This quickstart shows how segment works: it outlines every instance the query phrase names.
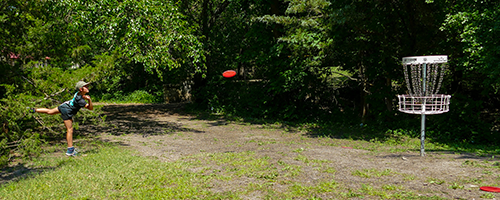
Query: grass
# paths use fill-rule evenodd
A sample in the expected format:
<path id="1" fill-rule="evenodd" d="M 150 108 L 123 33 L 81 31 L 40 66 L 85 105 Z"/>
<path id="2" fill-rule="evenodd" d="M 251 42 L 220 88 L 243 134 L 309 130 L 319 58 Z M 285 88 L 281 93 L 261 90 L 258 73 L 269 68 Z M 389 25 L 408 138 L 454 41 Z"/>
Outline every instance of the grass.
<path id="1" fill-rule="evenodd" d="M 334 197 L 338 199 L 362 198 L 371 199 L 441 199 L 436 196 L 423 196 L 410 192 L 406 192 L 402 186 L 387 184 L 380 186 L 374 186 L 367 183 L 361 184 L 360 188 L 354 189 L 347 187 L 333 179 L 336 171 L 329 161 L 309 159 L 303 155 L 299 160 L 308 162 L 319 168 L 316 172 L 329 174 L 328 178 L 318 180 L 314 183 L 306 183 L 299 181 L 304 174 L 304 167 L 280 160 L 275 161 L 271 158 L 266 156 L 257 156 L 253 151 L 218 153 L 201 153 L 187 157 L 175 162 L 164 162 L 154 159 L 136 156 L 134 152 L 121 147 L 101 142 L 98 147 L 82 156 L 73 158 L 46 155 L 34 160 L 31 165 L 33 169 L 39 169 L 22 179 L 1 185 L 0 190 L 0 199 L 180 199 L 241 199 L 258 194 L 264 199 L 329 199 Z M 352 171 L 352 175 L 368 178 L 399 175 L 399 173 L 390 170 L 364 169 Z M 225 191 L 215 191 L 211 189 L 226 182 L 240 180 L 246 183 L 241 186 L 236 187 L 228 185 Z M 450 183 L 449 189 L 463 189 L 462 183 Z M 436 184 L 442 184 L 446 181 L 429 178 L 426 182 Z M 494 198 L 494 195 L 484 194 L 482 198 Z M 294 152 L 304 152 L 301 148 Z M 463 182 L 475 182 L 473 179 Z M 280 189 L 275 188 L 278 184 Z"/>
<path id="2" fill-rule="evenodd" d="M 440 185 L 445 183 L 446 181 L 434 178 L 428 178 L 427 182 L 430 184 L 435 184 Z"/>
<path id="3" fill-rule="evenodd" d="M 400 199 L 443 199 L 433 193 L 425 195 L 396 184 L 383 183 L 379 180 L 397 179 L 406 182 L 422 182 L 429 185 L 440 186 L 456 190 L 464 190 L 466 184 L 480 184 L 484 177 L 472 177 L 458 181 L 442 180 L 430 177 L 418 177 L 393 170 L 368 168 L 352 170 L 350 175 L 370 180 L 358 184 L 356 188 L 334 179 L 338 172 L 334 161 L 320 160 L 308 156 L 310 138 L 300 138 L 301 143 L 294 141 L 289 143 L 304 145 L 279 153 L 290 160 L 281 160 L 257 154 L 253 151 L 207 153 L 203 151 L 193 155 L 183 157 L 176 162 L 162 162 L 156 159 L 137 156 L 135 152 L 113 144 L 98 142 L 93 150 L 80 157 L 70 158 L 48 154 L 36 159 L 29 165 L 32 172 L 27 177 L 0 185 L 0 199 L 246 199 L 250 198 L 269 199 Z M 383 140 L 374 139 L 368 140 L 318 138 L 320 145 L 348 146 L 373 152 L 395 152 L 418 151 L 419 140 L 403 136 Z M 486 159 L 482 161 L 463 160 L 462 166 L 466 169 L 482 170 L 485 177 L 495 177 L 500 181 L 500 175 L 495 174 L 500 168 L 500 162 Z M 249 143 L 262 147 L 279 143 L 275 140 L 252 140 L 242 143 L 235 142 L 226 145 L 239 146 Z M 445 145 L 428 142 L 425 150 L 434 151 L 450 151 L 458 148 Z M 323 175 L 316 180 L 309 183 L 302 180 L 311 173 Z M 171 135 L 175 138 L 185 138 L 190 136 L 181 133 Z M 495 194 L 483 193 L 481 198 L 495 198 Z M 222 139 L 212 138 L 214 143 L 222 143 Z M 236 185 L 227 184 L 228 182 L 240 184 Z M 154 145 L 163 144 L 159 142 Z"/>
<path id="4" fill-rule="evenodd" d="M 175 162 L 164 162 L 154 159 L 136 156 L 134 152 L 114 145 L 104 143 L 99 145 L 96 149 L 87 153 L 83 156 L 72 158 L 61 156 L 43 156 L 33 161 L 32 166 L 42 172 L 33 172 L 25 178 L 5 184 L 0 186 L 0 199 L 155 199 L 240 199 L 259 194 L 264 199 L 332 199 L 349 199 L 354 197 L 372 199 L 441 199 L 435 196 L 423 198 L 411 192 L 405 192 L 402 186 L 387 184 L 380 187 L 376 187 L 369 184 L 362 184 L 360 188 L 354 190 L 344 186 L 333 179 L 336 170 L 331 166 L 323 167 L 330 162 L 319 160 L 307 159 L 321 168 L 317 173 L 328 173 L 330 178 L 321 179 L 313 183 L 306 183 L 299 181 L 304 174 L 303 167 L 279 160 L 275 161 L 267 156 L 257 156 L 253 151 L 220 153 L 201 153 L 187 157 Z M 354 170 L 352 175 L 370 178 L 397 175 L 397 173 L 390 170 L 362 169 L 364 170 Z M 228 185 L 226 191 L 213 191 L 212 188 L 233 180 L 248 180 L 241 186 L 236 187 Z M 453 183 L 449 188 L 462 189 L 458 183 Z M 440 180 L 429 179 L 428 182 L 438 182 L 442 184 Z M 485 193 L 483 198 L 493 197 Z M 277 184 L 282 189 L 277 189 Z"/>
<path id="5" fill-rule="evenodd" d="M 358 176 L 366 178 L 379 177 L 385 176 L 389 176 L 394 174 L 396 174 L 389 169 L 386 169 L 382 171 L 375 169 L 363 169 L 361 170 L 356 170 L 352 172 L 353 177 L 354 176 Z"/>
<path id="6" fill-rule="evenodd" d="M 46 170 L 40 173 L 32 173 L 26 178 L 0 186 L 0 199 L 102 199 L 172 199 L 221 198 L 231 197 L 232 193 L 215 193 L 210 191 L 210 182 L 214 177 L 205 175 L 200 172 L 194 172 L 189 169 L 192 164 L 181 162 L 168 163 L 136 156 L 131 152 L 115 146 L 102 146 L 97 152 L 88 154 L 84 157 L 69 158 L 65 157 L 46 157 L 36 161 L 35 165 Z"/>

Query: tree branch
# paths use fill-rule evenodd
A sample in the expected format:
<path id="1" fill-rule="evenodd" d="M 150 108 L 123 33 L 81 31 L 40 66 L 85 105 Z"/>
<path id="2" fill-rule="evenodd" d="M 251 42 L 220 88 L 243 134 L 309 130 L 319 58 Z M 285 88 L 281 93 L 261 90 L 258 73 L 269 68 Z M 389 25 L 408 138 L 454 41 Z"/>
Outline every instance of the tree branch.
<path id="1" fill-rule="evenodd" d="M 46 100 L 48 99 L 55 100 L 50 97 L 53 97 L 62 93 L 62 92 L 66 91 L 67 88 L 64 88 L 60 91 L 50 95 L 46 95 L 46 96 L 44 99 Z"/>
<path id="2" fill-rule="evenodd" d="M 359 81 L 359 79 L 354 78 L 350 76 L 343 74 L 339 72 L 331 72 L 333 73 L 341 75 L 350 79 L 351 80 L 355 81 Z"/>

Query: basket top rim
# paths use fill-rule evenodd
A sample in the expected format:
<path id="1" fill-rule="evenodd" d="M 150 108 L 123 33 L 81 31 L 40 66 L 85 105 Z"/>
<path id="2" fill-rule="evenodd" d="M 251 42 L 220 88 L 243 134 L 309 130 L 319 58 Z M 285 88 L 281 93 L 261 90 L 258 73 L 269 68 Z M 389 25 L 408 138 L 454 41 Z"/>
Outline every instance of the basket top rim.
<path id="1" fill-rule="evenodd" d="M 402 63 L 406 65 L 412 64 L 416 64 L 439 63 L 447 63 L 448 59 L 448 56 L 446 55 L 433 55 L 431 56 L 417 56 L 403 57 L 402 59 Z"/>

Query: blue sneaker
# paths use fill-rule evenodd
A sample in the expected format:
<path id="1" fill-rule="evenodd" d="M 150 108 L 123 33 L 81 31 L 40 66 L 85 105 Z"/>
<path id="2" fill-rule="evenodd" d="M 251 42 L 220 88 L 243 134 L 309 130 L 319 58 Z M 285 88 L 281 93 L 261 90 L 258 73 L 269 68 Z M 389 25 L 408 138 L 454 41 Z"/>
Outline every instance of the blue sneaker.
<path id="1" fill-rule="evenodd" d="M 30 113 L 35 113 L 36 112 L 35 108 L 27 107 L 27 108 Z"/>
<path id="2" fill-rule="evenodd" d="M 67 148 L 67 150 L 66 155 L 69 156 L 74 156 L 78 153 L 77 152 L 74 147 L 71 147 Z"/>

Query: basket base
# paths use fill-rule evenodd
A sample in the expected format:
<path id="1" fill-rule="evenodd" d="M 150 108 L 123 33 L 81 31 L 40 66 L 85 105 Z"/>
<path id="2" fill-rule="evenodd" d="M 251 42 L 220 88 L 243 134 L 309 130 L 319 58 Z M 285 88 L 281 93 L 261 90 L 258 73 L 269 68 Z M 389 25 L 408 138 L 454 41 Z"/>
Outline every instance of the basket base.
<path id="1" fill-rule="evenodd" d="M 401 95 L 397 95 L 399 101 L 398 105 L 399 105 L 398 111 L 406 113 L 411 114 L 441 114 L 449 111 L 449 108 L 451 95 L 438 94 L 430 96 L 423 96 Z"/>

